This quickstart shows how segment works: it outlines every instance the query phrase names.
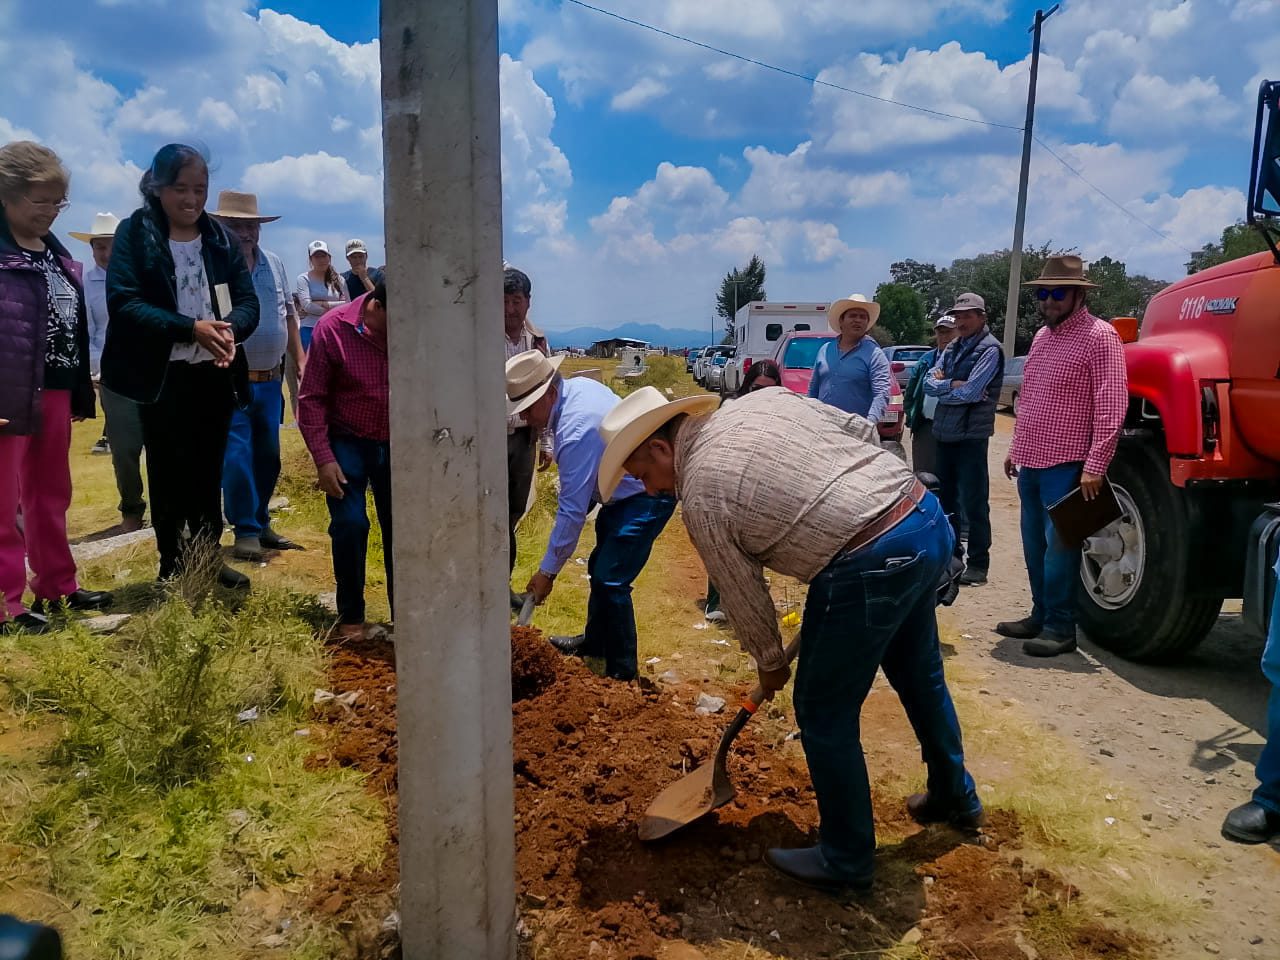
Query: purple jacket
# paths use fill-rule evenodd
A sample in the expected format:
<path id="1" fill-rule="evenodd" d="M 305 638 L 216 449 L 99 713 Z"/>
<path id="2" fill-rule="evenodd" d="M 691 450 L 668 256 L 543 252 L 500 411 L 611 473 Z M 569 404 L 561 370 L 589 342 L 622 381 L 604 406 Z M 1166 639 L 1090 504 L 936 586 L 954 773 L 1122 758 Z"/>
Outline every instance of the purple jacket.
<path id="1" fill-rule="evenodd" d="M 40 395 L 43 389 L 46 340 L 49 319 L 47 286 L 43 271 L 29 263 L 16 246 L 4 222 L 0 217 L 0 418 L 11 421 L 0 429 L 2 435 L 32 435 L 40 430 Z M 89 368 L 89 345 L 87 315 L 83 290 L 81 264 L 73 260 L 64 246 L 51 234 L 42 239 L 52 250 L 79 293 L 79 315 L 77 329 L 80 359 L 76 385 L 72 392 L 71 407 L 73 416 L 91 418 L 95 416 L 95 398 Z"/>

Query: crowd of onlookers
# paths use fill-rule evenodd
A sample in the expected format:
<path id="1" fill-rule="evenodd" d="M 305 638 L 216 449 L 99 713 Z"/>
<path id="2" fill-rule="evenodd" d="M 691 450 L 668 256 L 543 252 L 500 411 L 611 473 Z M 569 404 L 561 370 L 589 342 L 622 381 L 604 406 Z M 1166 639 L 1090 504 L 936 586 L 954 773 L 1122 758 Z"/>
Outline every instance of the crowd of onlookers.
<path id="1" fill-rule="evenodd" d="M 830 303 L 827 320 L 838 336 L 819 349 L 807 398 L 787 391 L 776 363 L 756 363 L 730 404 L 708 393 L 672 400 L 646 386 L 623 399 L 594 378 L 564 376 L 544 334 L 529 320 L 533 284 L 524 271 L 504 268 L 504 315 L 510 571 L 516 559 L 515 527 L 529 506 L 535 470 L 558 466 L 557 512 L 543 555 L 522 593 L 510 592 L 513 611 L 546 601 L 591 515 L 596 517 L 584 630 L 549 640 L 564 654 L 600 657 L 607 676 L 628 681 L 637 675 L 637 633 L 631 588 L 677 505 L 710 577 L 707 618 L 728 621 L 757 664 L 763 696 L 781 688 L 791 675 L 764 569 L 774 569 L 809 584 L 794 701 L 822 815 L 821 844 L 800 850 L 770 850 L 767 860 L 788 877 L 826 888 L 869 884 L 874 840 L 856 716 L 881 666 L 906 705 L 930 770 L 929 790 L 907 800 L 913 818 L 975 827 L 984 816 L 963 760 L 960 730 L 943 677 L 934 607 L 960 584 L 976 588 L 988 580 L 991 543 L 988 456 L 1006 359 L 979 296 L 966 292 L 936 321 L 937 347 L 917 363 L 905 396 L 915 469 L 881 446 L 875 428 L 890 393 L 891 365 L 870 335 L 880 305 L 858 294 Z M 280 473 L 285 384 L 328 507 L 340 637 L 364 636 L 369 493 L 382 527 L 388 591 L 394 615 L 386 280 L 358 238 L 344 247 L 350 270 L 340 275 L 323 240 L 308 245 L 309 269 L 291 282 L 278 255 L 263 246 L 262 227 L 274 221 L 251 193 L 223 189 L 208 211 L 208 160 L 193 147 L 170 143 L 157 152 L 140 180 L 141 205 L 122 220 L 102 213 L 73 238 L 89 246 L 93 264 L 86 272 L 52 231 L 67 203 L 70 175 L 53 150 L 22 140 L 0 150 L 0 630 L 42 633 L 54 608 L 101 609 L 112 596 L 80 586 L 67 536 L 72 422 L 105 413 L 99 448 L 113 456 L 123 531 L 139 530 L 149 505 L 161 580 L 200 575 L 235 590 L 249 587 L 248 577 L 220 559 L 224 520 L 234 528 L 233 558 L 252 560 L 299 546 L 272 526 L 270 505 Z M 1089 281 L 1079 256 L 1050 257 L 1032 286 L 1043 324 L 1030 347 L 1005 475 L 1019 484 L 1021 539 L 1033 603 L 1030 612 L 996 626 L 1034 656 L 1058 656 L 1076 650 L 1075 596 L 1080 554 L 1057 535 L 1048 508 L 1076 489 L 1088 500 L 1102 491 L 1128 403 L 1125 361 L 1116 330 L 1088 310 Z M 1280 829 L 1265 788 L 1228 823 L 1236 836 L 1269 836 Z"/>
<path id="2" fill-rule="evenodd" d="M 54 151 L 26 140 L 0 147 L 0 551 L 0 630 L 44 633 L 54 608 L 101 609 L 113 602 L 110 593 L 80 587 L 65 525 L 71 498 L 71 422 L 95 417 L 100 399 L 105 427 L 92 451 L 111 455 L 118 491 L 121 532 L 139 531 L 149 507 L 162 580 L 206 573 L 231 590 L 249 587 L 247 576 L 219 559 L 224 520 L 234 529 L 233 558 L 252 561 L 299 546 L 271 525 L 270 505 L 279 476 L 285 387 L 331 508 L 341 632 L 364 630 L 365 486 L 372 485 L 380 514 L 389 500 L 385 317 L 386 293 L 383 271 L 369 267 L 367 246 L 357 238 L 345 244 L 349 271 L 339 275 L 324 240 L 308 244 L 309 269 L 291 281 L 279 256 L 261 244 L 262 226 L 280 218 L 261 213 L 256 195 L 225 189 L 208 211 L 209 166 L 201 151 L 181 143 L 158 150 L 140 181 L 141 205 L 124 219 L 100 212 L 86 231 L 69 234 L 89 246 L 93 264 L 86 272 L 52 230 L 67 205 L 71 175 Z M 34 604 L 23 605 L 29 565 Z M 384 518 L 390 563 L 390 514 Z"/>

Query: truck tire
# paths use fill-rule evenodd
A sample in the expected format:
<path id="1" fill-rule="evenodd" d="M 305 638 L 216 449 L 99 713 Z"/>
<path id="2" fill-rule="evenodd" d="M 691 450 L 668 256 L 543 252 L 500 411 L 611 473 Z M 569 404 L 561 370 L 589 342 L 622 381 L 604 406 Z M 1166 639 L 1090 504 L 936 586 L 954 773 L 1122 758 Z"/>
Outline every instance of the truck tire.
<path id="1" fill-rule="evenodd" d="M 1167 456 L 1150 438 L 1122 438 L 1108 476 L 1127 515 L 1087 541 L 1082 554 L 1077 604 L 1079 623 L 1089 637 L 1104 648 L 1129 660 L 1152 662 L 1170 661 L 1194 648 L 1215 624 L 1224 598 L 1197 594 L 1190 588 L 1189 565 L 1193 540 L 1192 519 L 1183 492 L 1170 482 Z"/>

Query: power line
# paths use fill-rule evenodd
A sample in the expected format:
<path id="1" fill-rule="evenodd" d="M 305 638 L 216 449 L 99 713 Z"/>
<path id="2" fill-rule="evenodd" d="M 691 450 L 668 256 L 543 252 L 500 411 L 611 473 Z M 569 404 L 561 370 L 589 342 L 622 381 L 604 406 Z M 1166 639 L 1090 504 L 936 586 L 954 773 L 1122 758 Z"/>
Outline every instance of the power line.
<path id="1" fill-rule="evenodd" d="M 780 74 L 875 101 L 898 106 L 934 116 L 997 128 L 1021 131 L 1024 127 L 975 118 L 956 115 L 918 105 L 879 96 L 864 91 L 823 80 L 708 44 L 592 5 L 581 0 L 565 0 L 563 1 L 651 32 Z"/>
<path id="2" fill-rule="evenodd" d="M 1175 247 L 1184 251 L 1189 255 L 1195 255 L 1192 251 L 1178 243 L 1150 223 L 1135 214 L 1122 204 L 1089 180 L 1078 170 L 1051 148 L 1040 137 L 1034 136 L 1035 142 L 1055 159 L 1066 169 L 1085 184 L 1135 222 L 1145 227 L 1155 235 Z"/>
<path id="3" fill-rule="evenodd" d="M 1024 131 L 1025 127 L 952 114 L 903 101 L 882 97 L 860 90 L 827 81 L 693 39 L 579 0 L 562 1 L 647 31 L 776 73 L 878 102 L 897 106 L 937 117 L 1002 129 Z M 1123 212 L 1128 217 L 1171 245 L 1192 256 L 1192 252 L 1146 221 L 1139 217 L 1088 179 L 1038 137 L 1034 136 L 1035 141 L 1066 169 L 1092 190 Z"/>

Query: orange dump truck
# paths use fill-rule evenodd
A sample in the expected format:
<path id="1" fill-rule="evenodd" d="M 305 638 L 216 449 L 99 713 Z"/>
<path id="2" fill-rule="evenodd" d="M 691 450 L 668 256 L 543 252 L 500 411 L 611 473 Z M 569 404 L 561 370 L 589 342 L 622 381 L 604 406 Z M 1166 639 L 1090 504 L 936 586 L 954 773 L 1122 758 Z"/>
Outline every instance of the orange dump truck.
<path id="1" fill-rule="evenodd" d="M 1226 598 L 1244 598 L 1244 618 L 1254 630 L 1265 631 L 1269 619 L 1280 530 L 1280 260 L 1280 81 L 1266 81 L 1260 87 L 1248 201 L 1248 221 L 1265 235 L 1269 250 L 1204 270 L 1163 290 L 1149 302 L 1137 340 L 1125 345 L 1131 403 L 1110 476 L 1126 516 L 1085 543 L 1078 606 L 1081 626 L 1099 645 L 1138 661 L 1169 659 L 1194 647 L 1212 627 Z"/>

